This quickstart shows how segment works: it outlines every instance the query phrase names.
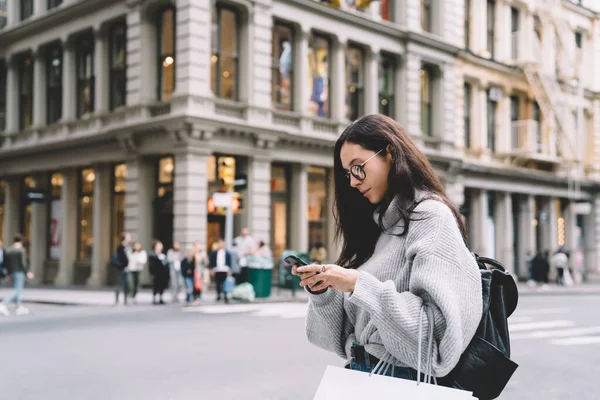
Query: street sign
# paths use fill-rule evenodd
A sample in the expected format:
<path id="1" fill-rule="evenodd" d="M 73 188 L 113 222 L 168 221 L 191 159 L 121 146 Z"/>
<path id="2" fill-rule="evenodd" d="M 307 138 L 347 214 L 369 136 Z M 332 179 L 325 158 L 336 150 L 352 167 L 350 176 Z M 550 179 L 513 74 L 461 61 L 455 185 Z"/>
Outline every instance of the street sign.
<path id="1" fill-rule="evenodd" d="M 231 192 L 215 192 L 212 197 L 214 202 L 215 207 L 218 207 L 227 208 L 231 207 L 232 201 L 232 197 L 233 193 Z"/>
<path id="2" fill-rule="evenodd" d="M 574 214 L 581 214 L 586 215 L 591 214 L 592 210 L 592 206 L 591 203 L 587 202 L 577 202 L 571 204 L 571 209 Z"/>

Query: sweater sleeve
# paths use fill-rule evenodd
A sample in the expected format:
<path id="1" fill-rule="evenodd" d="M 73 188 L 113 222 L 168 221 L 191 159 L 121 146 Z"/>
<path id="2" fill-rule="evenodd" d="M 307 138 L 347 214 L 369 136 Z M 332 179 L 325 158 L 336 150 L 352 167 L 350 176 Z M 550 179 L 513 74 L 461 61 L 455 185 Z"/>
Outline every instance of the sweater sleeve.
<path id="1" fill-rule="evenodd" d="M 325 350 L 333 352 L 337 354 L 344 359 L 348 358 L 346 347 L 349 337 L 353 334 L 354 328 L 347 315 L 344 306 L 344 293 L 330 289 L 324 293 L 319 295 L 309 294 L 309 305 L 306 324 L 306 332 L 309 342 Z"/>
<path id="2" fill-rule="evenodd" d="M 377 328 L 386 351 L 402 363 L 416 369 L 418 365 L 420 314 L 422 306 L 432 308 L 434 319 L 433 358 L 433 370 L 435 375 L 441 377 L 447 375 L 454 367 L 475 333 L 482 316 L 482 291 L 480 274 L 476 263 L 463 241 L 454 216 L 446 205 L 433 199 L 421 203 L 417 210 L 422 210 L 410 224 L 406 245 L 406 261 L 411 269 L 409 291 L 399 293 L 393 281 L 382 282 L 369 273 L 361 272 L 349 301 L 368 311 Z M 429 322 L 424 312 L 421 341 L 422 365 L 426 365 Z"/>

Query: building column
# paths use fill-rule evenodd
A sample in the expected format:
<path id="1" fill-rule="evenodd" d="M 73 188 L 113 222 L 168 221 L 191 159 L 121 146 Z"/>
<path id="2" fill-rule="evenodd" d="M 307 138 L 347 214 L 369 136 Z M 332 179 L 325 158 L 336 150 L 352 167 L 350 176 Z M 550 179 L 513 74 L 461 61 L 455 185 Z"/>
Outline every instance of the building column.
<path id="1" fill-rule="evenodd" d="M 474 109 L 475 114 L 471 114 L 479 117 L 475 129 L 472 133 L 472 139 L 474 144 L 476 144 L 476 148 L 484 155 L 489 155 L 490 153 L 488 141 L 487 114 L 487 92 L 485 88 L 479 85 L 479 90 L 474 90 L 475 103 L 477 104 L 478 109 Z"/>
<path id="2" fill-rule="evenodd" d="M 48 1 L 46 0 L 34 0 L 34 15 L 36 16 L 40 16 L 44 14 L 47 10 Z"/>
<path id="3" fill-rule="evenodd" d="M 125 231 L 131 234 L 133 241 L 139 241 L 147 252 L 151 251 L 151 247 L 153 236 L 154 221 L 153 202 L 156 196 L 156 189 L 155 168 L 153 163 L 140 157 L 136 157 L 126 161 L 127 171 L 125 198 Z M 150 281 L 150 275 L 147 268 L 141 273 L 141 282 L 146 283 Z"/>
<path id="4" fill-rule="evenodd" d="M 33 83 L 34 87 L 33 100 L 33 126 L 39 127 L 46 125 L 46 108 L 47 110 L 46 101 L 46 69 L 44 52 L 39 49 L 33 54 L 34 62 L 34 72 Z"/>
<path id="5" fill-rule="evenodd" d="M 335 187 L 334 172 L 331 168 L 327 170 L 327 180 L 326 185 L 327 195 L 326 200 L 327 198 L 326 222 L 326 241 L 325 245 L 328 253 L 328 262 L 335 263 L 341 253 L 342 247 L 342 243 L 335 240 L 336 230 L 337 226 L 334 214 L 335 196 Z"/>
<path id="6" fill-rule="evenodd" d="M 108 269 L 108 264 L 111 252 L 111 214 L 111 196 L 112 192 L 111 187 L 112 169 L 109 164 L 94 165 L 95 178 L 94 187 L 93 218 L 93 247 L 91 265 L 91 273 L 86 284 L 93 287 L 100 287 L 106 284 Z"/>
<path id="7" fill-rule="evenodd" d="M 273 18 L 269 7 L 266 7 L 259 3 L 255 3 L 254 10 L 250 15 L 250 20 L 248 24 L 248 56 L 246 60 L 246 65 L 251 66 L 248 70 L 249 77 L 248 78 L 249 102 L 252 106 L 264 109 L 272 109 L 272 101 L 272 40 Z M 264 112 L 255 112 L 254 118 L 259 120 L 259 122 L 264 122 Z M 208 13 L 207 21 L 210 17 L 210 13 Z"/>
<path id="8" fill-rule="evenodd" d="M 600 195 L 596 195 L 592 201 L 592 213 L 586 216 L 584 229 L 585 233 L 585 245 L 586 243 L 585 260 L 586 270 L 588 279 L 593 276 L 597 277 L 600 276 Z"/>
<path id="9" fill-rule="evenodd" d="M 514 275 L 515 268 L 514 263 L 514 254 L 513 243 L 514 235 L 513 216 L 512 197 L 511 193 L 503 192 L 498 192 L 496 195 L 496 208 L 495 212 L 496 226 L 496 255 L 498 260 L 505 265 L 510 273 Z"/>
<path id="10" fill-rule="evenodd" d="M 177 81 L 175 87 L 175 95 L 180 96 L 187 95 L 207 97 L 211 92 L 211 1 L 187 1 L 178 3 L 176 16 L 177 20 L 177 33 L 175 75 Z M 155 42 L 156 34 L 148 32 L 151 28 L 146 20 L 144 23 L 144 30 L 142 40 L 151 40 Z M 240 83 L 244 83 L 252 79 L 243 80 L 240 75 Z M 241 48 L 247 48 L 247 43 L 242 43 Z M 244 73 L 245 68 L 241 68 L 240 73 Z M 249 62 L 242 65 L 254 65 Z M 145 52 L 147 46 L 142 44 Z M 149 66 L 155 66 L 155 62 Z"/>
<path id="11" fill-rule="evenodd" d="M 98 114 L 102 114 L 108 111 L 109 107 L 109 57 L 107 33 L 105 29 L 99 27 L 95 29 L 94 65 L 95 79 L 95 100 L 95 112 Z"/>
<path id="12" fill-rule="evenodd" d="M 309 225 L 308 216 L 308 166 L 304 164 L 292 164 L 291 183 L 290 210 L 291 218 L 290 225 L 292 228 L 290 234 L 290 248 L 296 251 L 303 252 L 308 252 L 308 240 Z"/>
<path id="13" fill-rule="evenodd" d="M 489 233 L 487 224 L 488 212 L 488 192 L 484 190 L 474 190 L 472 200 L 471 227 L 471 239 L 472 251 L 482 256 L 490 255 L 492 249 L 488 249 L 490 231 Z"/>
<path id="14" fill-rule="evenodd" d="M 249 159 L 247 201 L 246 212 L 248 221 L 246 225 L 249 229 L 252 236 L 255 240 L 261 240 L 268 244 L 271 239 L 271 191 L 270 187 L 271 177 L 271 159 L 255 156 Z"/>
<path id="15" fill-rule="evenodd" d="M 71 39 L 65 39 L 63 42 L 63 75 L 62 80 L 63 84 L 62 113 L 62 121 L 69 121 L 74 119 L 76 115 L 76 70 L 75 49 Z"/>
<path id="16" fill-rule="evenodd" d="M 474 1 L 472 6 L 473 10 L 471 21 L 472 25 L 471 32 L 473 33 L 471 37 L 472 49 L 474 53 L 481 56 L 485 52 L 487 51 L 487 1 Z"/>
<path id="17" fill-rule="evenodd" d="M 533 222 L 535 217 L 534 213 L 535 207 L 535 200 L 534 196 L 529 195 L 525 196 L 521 196 L 519 202 L 519 219 L 518 228 L 521 236 L 518 245 L 519 260 L 523 263 L 518 267 L 519 277 L 527 279 L 529 278 L 526 263 L 527 258 L 535 256 L 536 252 L 536 233 L 537 235 L 536 227 Z"/>
<path id="18" fill-rule="evenodd" d="M 147 14 L 143 11 L 141 6 L 138 6 L 127 13 L 127 105 L 138 105 L 156 101 L 157 97 L 157 81 L 158 77 L 157 64 L 158 56 L 156 42 L 156 32 L 154 23 Z M 181 60 L 180 56 L 177 60 Z"/>
<path id="19" fill-rule="evenodd" d="M 10 56 L 7 60 L 7 82 L 6 105 L 6 132 L 11 133 L 19 131 L 19 89 L 17 63 L 16 56 Z"/>
<path id="20" fill-rule="evenodd" d="M 557 250 L 558 246 L 558 215 L 556 207 L 555 198 L 546 198 L 542 207 L 542 214 L 539 222 L 543 225 L 541 241 L 542 245 L 542 251 L 549 251 L 551 254 Z"/>
<path id="21" fill-rule="evenodd" d="M 78 176 L 77 169 L 73 168 L 71 169 L 62 171 L 63 179 L 63 185 L 61 191 L 61 213 L 62 217 L 61 246 L 61 250 L 59 266 L 59 270 L 54 282 L 56 285 L 65 286 L 73 283 L 74 275 L 74 264 L 76 260 L 78 251 L 77 241 L 78 225 Z"/>
<path id="22" fill-rule="evenodd" d="M 364 99 L 364 111 L 365 115 L 374 114 L 379 112 L 379 68 L 380 56 L 379 49 L 373 48 L 367 51 L 364 85 L 365 94 Z"/>
<path id="23" fill-rule="evenodd" d="M 192 245 L 195 240 L 206 241 L 207 235 L 207 212 L 208 190 L 208 178 L 207 174 L 209 150 L 202 148 L 185 147 L 177 150 L 174 159 L 174 201 L 173 205 L 174 219 L 174 241 L 179 241 L 183 249 Z"/>
<path id="24" fill-rule="evenodd" d="M 31 239 L 29 253 L 30 257 L 30 270 L 35 274 L 34 283 L 42 283 L 45 263 L 47 257 L 49 232 L 48 229 L 48 203 L 44 201 L 40 202 L 36 201 L 31 204 L 32 209 L 31 213 Z M 36 188 L 44 192 L 47 199 L 51 194 L 48 187 L 48 175 L 44 173 L 35 175 L 35 179 L 37 184 Z"/>
<path id="25" fill-rule="evenodd" d="M 293 80 L 293 97 L 294 111 L 298 112 L 304 115 L 308 114 L 307 108 L 310 96 L 307 79 L 308 79 L 308 66 L 309 44 L 309 40 L 311 36 L 311 32 L 301 31 L 296 35 L 294 47 L 293 61 L 294 65 L 293 69 L 294 73 L 292 78 Z"/>
<path id="26" fill-rule="evenodd" d="M 20 18 L 19 11 L 19 1 L 17 0 L 7 0 L 6 2 L 7 20 L 7 24 L 6 26 L 8 27 L 15 24 L 19 22 Z"/>
<path id="27" fill-rule="evenodd" d="M 19 233 L 20 228 L 21 214 L 22 191 L 22 187 L 20 179 L 16 177 L 8 177 L 4 180 L 6 184 L 5 189 L 4 218 L 4 230 L 3 234 L 4 240 L 7 246 L 12 244 L 15 234 Z"/>

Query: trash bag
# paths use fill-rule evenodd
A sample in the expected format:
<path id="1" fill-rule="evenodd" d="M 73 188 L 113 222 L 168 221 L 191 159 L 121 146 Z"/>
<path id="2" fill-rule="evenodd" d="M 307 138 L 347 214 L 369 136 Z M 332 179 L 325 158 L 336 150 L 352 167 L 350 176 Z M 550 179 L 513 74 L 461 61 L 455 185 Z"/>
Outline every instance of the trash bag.
<path id="1" fill-rule="evenodd" d="M 244 283 L 237 286 L 233 289 L 232 296 L 233 299 L 245 301 L 249 302 L 253 302 L 256 298 L 254 288 L 251 283 Z"/>

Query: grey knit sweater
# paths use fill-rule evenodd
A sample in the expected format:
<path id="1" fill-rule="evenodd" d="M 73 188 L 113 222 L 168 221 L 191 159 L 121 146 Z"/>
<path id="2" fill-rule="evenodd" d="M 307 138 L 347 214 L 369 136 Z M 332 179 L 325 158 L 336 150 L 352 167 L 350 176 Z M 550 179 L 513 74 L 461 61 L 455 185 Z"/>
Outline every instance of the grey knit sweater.
<path id="1" fill-rule="evenodd" d="M 420 311 L 423 304 L 433 310 L 434 320 L 433 363 L 434 376 L 446 376 L 454 367 L 475 333 L 482 315 L 482 286 L 477 264 L 464 243 L 454 215 L 445 204 L 437 200 L 426 200 L 418 205 L 407 235 L 397 236 L 403 229 L 402 220 L 381 235 L 371 258 L 357 269 L 360 273 L 353 293 L 349 294 L 331 289 L 320 295 L 310 295 L 306 329 L 308 340 L 315 345 L 349 359 L 351 344 L 356 341 L 365 346 L 367 352 L 379 358 L 392 355 L 391 364 L 417 369 L 419 321 Z M 422 334 L 422 361 L 425 366 L 428 321 L 424 316 Z M 398 219 L 390 206 L 383 217 L 384 226 L 388 227 Z M 378 215 L 377 211 L 374 216 L 377 222 Z"/>

